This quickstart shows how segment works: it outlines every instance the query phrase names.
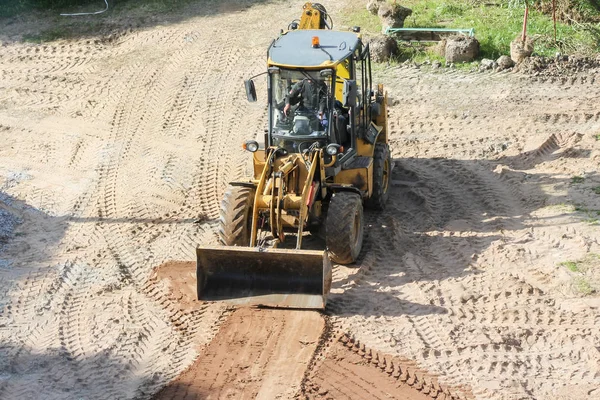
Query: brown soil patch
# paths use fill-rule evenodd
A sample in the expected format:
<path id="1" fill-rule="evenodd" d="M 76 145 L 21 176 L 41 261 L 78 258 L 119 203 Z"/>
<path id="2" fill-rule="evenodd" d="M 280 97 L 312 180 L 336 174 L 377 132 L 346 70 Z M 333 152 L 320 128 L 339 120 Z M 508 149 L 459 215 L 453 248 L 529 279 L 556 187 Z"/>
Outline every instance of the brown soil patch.
<path id="1" fill-rule="evenodd" d="M 200 308 L 201 302 L 197 301 L 196 286 L 196 263 L 184 261 L 172 261 L 163 264 L 156 268 L 150 280 L 151 284 L 157 284 L 160 282 L 168 287 L 169 297 L 178 308 L 183 312 L 195 310 Z"/>
<path id="2" fill-rule="evenodd" d="M 223 324 L 218 334 L 204 350 L 192 366 L 155 396 L 156 400 L 160 399 L 257 398 L 263 399 L 290 398 L 298 391 L 306 368 L 317 346 L 324 324 L 323 318 L 317 312 L 247 308 L 239 308 Z"/>

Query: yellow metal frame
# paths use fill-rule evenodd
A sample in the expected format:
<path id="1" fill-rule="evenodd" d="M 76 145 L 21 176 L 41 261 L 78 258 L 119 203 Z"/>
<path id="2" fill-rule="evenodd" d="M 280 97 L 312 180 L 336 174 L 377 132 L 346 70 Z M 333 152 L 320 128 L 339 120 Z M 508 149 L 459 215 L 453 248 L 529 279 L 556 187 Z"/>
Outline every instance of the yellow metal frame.
<path id="1" fill-rule="evenodd" d="M 250 247 L 255 247 L 257 242 L 259 213 L 268 210 L 272 235 L 275 239 L 275 246 L 284 240 L 283 226 L 298 226 L 296 248 L 301 249 L 304 226 L 308 220 L 314 200 L 308 198 L 310 192 L 316 197 L 319 190 L 323 199 L 327 196 L 327 190 L 325 169 L 334 165 L 337 159 L 334 155 L 330 163 L 325 164 L 322 149 L 314 151 L 310 154 L 310 166 L 307 173 L 303 172 L 300 179 L 304 178 L 301 193 L 286 193 L 285 183 L 288 176 L 296 168 L 306 168 L 306 161 L 298 154 L 291 154 L 284 160 L 274 160 L 276 148 L 271 148 L 263 152 L 254 152 L 254 182 L 256 186 L 256 193 L 253 206 Z M 333 179 L 334 184 L 356 187 L 370 197 L 373 190 L 373 158 L 375 145 L 357 137 L 356 142 L 357 155 L 372 158 L 367 167 L 339 171 Z M 377 99 L 380 106 L 380 114 L 371 121 L 371 126 L 378 131 L 376 142 L 387 143 L 387 94 L 383 92 L 383 85 L 377 85 Z M 335 97 L 342 102 L 343 80 L 350 78 L 349 62 L 348 59 L 335 62 L 327 61 L 318 66 L 302 68 L 306 70 L 320 70 L 327 67 L 336 69 L 337 83 Z M 304 4 L 298 29 L 319 30 L 322 14 L 310 1 Z M 269 57 L 267 62 L 268 66 L 276 65 L 283 68 L 296 69 L 296 65 L 275 64 Z M 318 186 L 311 190 L 317 172 L 321 176 L 316 181 Z M 298 216 L 290 215 L 287 210 L 298 210 Z"/>
<path id="2" fill-rule="evenodd" d="M 310 2 L 307 2 L 303 7 L 303 12 L 300 21 L 299 25 L 299 29 L 320 29 L 321 13 L 318 9 L 314 8 Z"/>
<path id="3" fill-rule="evenodd" d="M 288 216 L 283 214 L 282 210 L 298 210 L 297 224 L 298 228 L 296 248 L 301 249 L 303 229 L 308 219 L 310 209 L 319 190 L 318 183 L 312 192 L 311 189 L 317 169 L 320 164 L 321 182 L 325 179 L 324 172 L 323 149 L 314 150 L 310 155 L 310 167 L 304 180 L 300 196 L 285 192 L 285 179 L 296 169 L 307 164 L 300 154 L 292 154 L 279 166 L 275 169 L 275 147 L 267 150 L 266 160 L 260 160 L 255 154 L 255 174 L 258 166 L 262 165 L 262 170 L 257 183 L 253 206 L 251 232 L 250 247 L 255 247 L 257 244 L 259 212 L 269 210 L 271 232 L 276 241 L 275 246 L 284 240 L 283 226 L 285 219 L 290 225 Z M 312 194 L 312 198 L 308 197 Z"/>

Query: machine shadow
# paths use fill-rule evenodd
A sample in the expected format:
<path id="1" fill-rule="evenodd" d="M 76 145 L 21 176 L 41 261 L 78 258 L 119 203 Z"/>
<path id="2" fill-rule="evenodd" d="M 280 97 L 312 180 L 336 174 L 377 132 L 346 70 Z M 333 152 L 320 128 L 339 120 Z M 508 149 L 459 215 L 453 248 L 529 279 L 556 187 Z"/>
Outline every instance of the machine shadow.
<path id="1" fill-rule="evenodd" d="M 57 245 L 62 239 L 68 226 L 67 217 L 54 217 L 0 190 L 0 286 L 3 290 L 0 299 L 0 317 L 1 317 L 12 287 L 30 273 L 32 264 L 47 263 L 52 256 Z"/>
<path id="2" fill-rule="evenodd" d="M 496 241 L 512 241 L 514 232 L 531 226 L 532 213 L 545 206 L 562 202 L 574 194 L 571 179 L 550 174 L 534 173 L 530 170 L 539 162 L 546 161 L 524 153 L 518 156 L 493 160 L 466 160 L 435 158 L 395 158 L 391 179 L 390 197 L 385 211 L 365 211 L 365 240 L 362 251 L 355 265 L 334 267 L 334 280 L 326 312 L 331 315 L 345 316 L 354 315 L 374 316 L 387 315 L 420 315 L 446 313 L 445 308 L 407 300 L 403 295 L 405 285 L 436 285 L 441 281 L 450 280 L 480 273 L 476 261 Z M 565 188 L 567 195 L 554 198 L 543 189 L 548 186 Z M 590 153 L 581 152 L 576 157 L 587 157 Z M 598 179 L 597 174 L 589 179 Z"/>
<path id="3" fill-rule="evenodd" d="M 103 398 L 111 399 L 126 398 L 149 398 L 166 384 L 156 374 L 132 376 L 130 371 L 132 367 L 130 360 L 116 356 L 113 349 L 103 349 L 93 353 L 75 357 L 60 348 L 35 349 L 4 340 L 0 344 L 0 354 L 7 356 L 0 357 L 0 399 L 44 399 L 48 398 L 75 399 L 87 399 L 98 398 L 100 392 Z M 122 381 L 120 385 L 114 385 L 115 376 L 129 376 L 132 382 Z M 199 394 L 190 398 L 206 398 Z M 173 399 L 188 397 L 180 396 Z M 192 388 L 188 393 L 194 393 Z"/>

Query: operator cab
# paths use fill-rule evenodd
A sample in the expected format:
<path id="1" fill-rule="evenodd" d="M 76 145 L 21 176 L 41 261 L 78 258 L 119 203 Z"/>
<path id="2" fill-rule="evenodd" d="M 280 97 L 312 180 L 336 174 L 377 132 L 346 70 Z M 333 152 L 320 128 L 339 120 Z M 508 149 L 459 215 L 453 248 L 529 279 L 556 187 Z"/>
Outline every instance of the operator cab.
<path id="1" fill-rule="evenodd" d="M 370 66 L 368 46 L 364 47 L 358 33 L 317 30 L 295 30 L 284 33 L 271 44 L 268 53 L 268 68 L 267 72 L 269 122 L 264 147 L 275 146 L 285 149 L 289 153 L 301 153 L 315 143 L 323 148 L 330 144 L 338 145 L 339 152 L 338 163 L 355 156 L 359 138 L 364 138 L 371 121 L 371 113 L 368 107 L 372 95 Z M 300 102 L 290 98 L 291 93 L 302 81 L 308 81 L 318 87 L 311 99 L 303 98 Z M 256 101 L 256 93 L 251 79 L 245 82 L 249 101 Z"/>
<path id="2" fill-rule="evenodd" d="M 269 108 L 271 112 L 271 122 L 270 131 L 273 145 L 283 148 L 288 152 L 293 153 L 302 152 L 315 142 L 321 142 L 324 147 L 329 141 L 329 122 L 331 118 L 331 106 L 333 99 L 331 80 L 331 69 L 328 76 L 317 71 L 302 71 L 270 68 L 270 82 L 271 92 Z M 286 104 L 290 108 L 286 111 Z M 295 99 L 291 96 L 296 93 Z"/>

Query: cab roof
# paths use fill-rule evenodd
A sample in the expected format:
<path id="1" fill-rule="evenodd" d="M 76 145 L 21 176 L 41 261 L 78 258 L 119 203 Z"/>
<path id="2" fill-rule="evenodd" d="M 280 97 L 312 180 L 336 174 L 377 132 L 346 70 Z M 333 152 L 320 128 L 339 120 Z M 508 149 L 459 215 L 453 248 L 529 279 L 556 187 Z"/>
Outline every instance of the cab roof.
<path id="1" fill-rule="evenodd" d="M 294 67 L 309 68 L 332 67 L 348 57 L 361 44 L 359 34 L 353 32 L 349 32 L 325 30 L 293 30 L 285 33 L 275 40 L 269 49 L 268 56 L 270 66 Z M 312 48 L 312 38 L 315 36 L 319 37 L 320 46 L 317 48 Z"/>

